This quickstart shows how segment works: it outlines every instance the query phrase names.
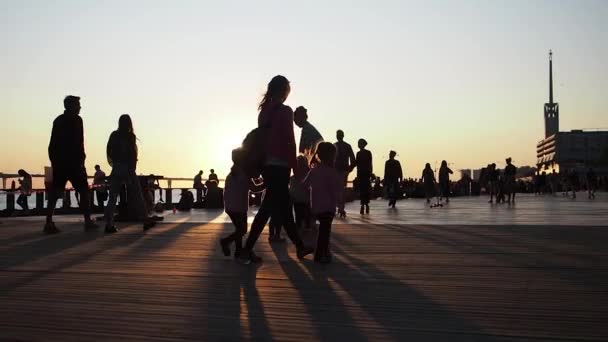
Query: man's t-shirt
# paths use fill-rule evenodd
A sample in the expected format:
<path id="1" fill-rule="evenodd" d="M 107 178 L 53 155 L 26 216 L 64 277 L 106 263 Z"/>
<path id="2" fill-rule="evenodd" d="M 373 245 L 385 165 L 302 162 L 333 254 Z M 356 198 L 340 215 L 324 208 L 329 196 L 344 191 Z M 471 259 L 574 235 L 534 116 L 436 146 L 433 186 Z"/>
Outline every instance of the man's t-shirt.
<path id="1" fill-rule="evenodd" d="M 316 128 L 307 121 L 303 126 L 301 132 L 301 136 L 299 148 L 299 153 L 305 153 L 308 151 L 313 151 L 318 143 L 323 141 L 323 138 Z"/>
<path id="2" fill-rule="evenodd" d="M 65 113 L 60 115 L 54 120 L 51 137 L 48 149 L 49 158 L 53 167 L 83 166 L 86 158 L 84 148 L 83 125 L 82 118 L 78 115 L 70 115 Z"/>
<path id="3" fill-rule="evenodd" d="M 351 145 L 343 141 L 339 141 L 335 143 L 336 149 L 336 155 L 335 166 L 336 170 L 344 172 L 345 171 L 350 171 L 352 166 L 354 166 L 355 162 L 355 156 Z"/>

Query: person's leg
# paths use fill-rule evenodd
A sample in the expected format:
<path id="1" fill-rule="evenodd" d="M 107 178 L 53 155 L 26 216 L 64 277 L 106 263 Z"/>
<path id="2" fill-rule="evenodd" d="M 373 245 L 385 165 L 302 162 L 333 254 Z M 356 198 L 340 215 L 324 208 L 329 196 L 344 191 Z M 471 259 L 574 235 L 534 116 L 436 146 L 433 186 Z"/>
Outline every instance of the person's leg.
<path id="1" fill-rule="evenodd" d="M 236 235 L 234 239 L 236 248 L 235 254 L 238 256 L 243 247 L 242 244 L 242 239 L 245 234 L 246 234 L 247 230 L 247 213 L 239 213 L 235 220 L 237 229 Z"/>
<path id="2" fill-rule="evenodd" d="M 16 203 L 23 209 L 25 210 L 26 208 L 27 202 L 26 200 L 24 204 L 24 198 L 27 197 L 23 194 L 20 194 L 17 199 Z"/>
<path id="3" fill-rule="evenodd" d="M 275 203 L 274 196 L 275 198 L 275 175 L 274 168 L 267 167 L 264 173 L 264 178 L 266 185 L 266 190 L 259 209 L 253 220 L 249 234 L 245 244 L 244 249 L 248 251 L 252 250 L 255 244 L 268 221 L 271 215 L 272 207 Z"/>
<path id="4" fill-rule="evenodd" d="M 80 195 L 80 207 L 82 211 L 85 222 L 85 228 L 87 227 L 94 228 L 94 224 L 91 219 L 91 212 L 90 199 L 89 195 L 90 191 L 87 178 L 86 170 L 83 165 L 78 167 L 69 168 L 68 175 L 68 179 L 72 184 L 75 189 Z"/>
<path id="5" fill-rule="evenodd" d="M 271 217 L 268 224 L 269 228 L 269 240 L 272 240 L 275 234 L 276 223 L 276 219 L 275 219 L 272 217 Z"/>
<path id="6" fill-rule="evenodd" d="M 49 234 L 59 233 L 60 231 L 53 222 L 53 218 L 54 212 L 58 198 L 64 191 L 67 181 L 67 174 L 64 170 L 60 168 L 55 165 L 52 165 L 52 181 L 48 190 L 47 207 L 46 221 L 43 232 Z"/>
<path id="7" fill-rule="evenodd" d="M 294 206 L 295 218 L 296 228 L 300 229 L 304 228 L 306 215 L 306 203 L 294 203 L 293 206 Z"/>
<path id="8" fill-rule="evenodd" d="M 47 206 L 46 224 L 47 223 L 52 223 L 53 221 L 53 216 L 56 204 L 58 197 L 57 195 L 58 191 L 52 186 L 48 193 Z"/>
<path id="9" fill-rule="evenodd" d="M 220 240 L 221 247 L 225 256 L 230 256 L 230 243 L 235 242 L 235 258 L 239 255 L 242 248 L 242 236 L 246 233 L 247 227 L 247 213 L 227 213 L 235 227 L 235 231 L 228 236 Z"/>
<path id="10" fill-rule="evenodd" d="M 118 196 L 122 187 L 122 182 L 116 177 L 110 177 L 109 186 L 109 196 L 107 205 L 105 209 L 105 215 L 106 227 L 112 227 L 114 222 L 114 217 L 116 208 L 116 204 Z"/>
<path id="11" fill-rule="evenodd" d="M 329 253 L 329 241 L 331 225 L 333 219 L 332 215 L 328 215 L 327 213 L 316 216 L 319 222 L 319 229 L 317 243 L 316 255 L 323 255 Z"/>
<path id="12" fill-rule="evenodd" d="M 337 204 L 339 213 L 344 213 L 345 209 L 345 197 L 347 182 L 348 176 L 348 172 L 344 171 L 339 171 L 339 178 L 341 183 L 340 185 L 338 197 L 338 202 Z"/>

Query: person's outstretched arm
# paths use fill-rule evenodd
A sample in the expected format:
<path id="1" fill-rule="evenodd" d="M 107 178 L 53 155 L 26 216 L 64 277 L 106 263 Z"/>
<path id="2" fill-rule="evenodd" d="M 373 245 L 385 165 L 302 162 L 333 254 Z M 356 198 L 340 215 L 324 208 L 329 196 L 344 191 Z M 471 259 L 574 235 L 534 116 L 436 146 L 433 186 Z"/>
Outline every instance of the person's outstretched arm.
<path id="1" fill-rule="evenodd" d="M 106 148 L 106 155 L 108 163 L 111 166 L 113 166 L 113 161 L 111 155 L 112 157 L 113 151 L 113 140 L 115 135 L 116 134 L 112 133 L 109 138 L 108 141 Z"/>
<path id="2" fill-rule="evenodd" d="M 54 120 L 50 140 L 48 148 L 48 155 L 52 165 L 53 164 L 59 159 L 57 157 L 60 152 L 59 150 L 58 152 L 58 132 L 59 128 L 58 127 L 57 120 Z"/>
<path id="3" fill-rule="evenodd" d="M 348 150 L 349 170 L 351 171 L 355 168 L 356 164 L 356 160 L 354 152 L 351 146 L 349 144 L 348 146 Z"/>

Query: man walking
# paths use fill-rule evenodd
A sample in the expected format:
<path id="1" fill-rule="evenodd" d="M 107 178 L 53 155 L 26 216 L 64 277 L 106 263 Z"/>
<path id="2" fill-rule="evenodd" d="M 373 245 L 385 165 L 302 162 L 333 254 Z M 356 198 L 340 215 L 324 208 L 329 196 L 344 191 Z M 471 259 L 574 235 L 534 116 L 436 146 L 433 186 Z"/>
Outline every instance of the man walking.
<path id="1" fill-rule="evenodd" d="M 307 156 L 310 161 L 316 152 L 316 148 L 317 144 L 323 141 L 323 138 L 316 128 L 308 121 L 307 108 L 300 106 L 295 109 L 294 115 L 294 122 L 297 126 L 301 128 L 301 136 L 299 148 L 299 153 L 303 154 Z"/>
<path id="2" fill-rule="evenodd" d="M 96 195 L 98 208 L 103 212 L 104 208 L 104 203 L 107 199 L 108 195 L 108 191 L 106 181 L 106 173 L 101 170 L 100 165 L 95 165 L 95 172 L 93 182 L 95 189 L 95 193 Z"/>
<path id="3" fill-rule="evenodd" d="M 83 121 L 79 115 L 81 109 L 79 97 L 68 95 L 64 100 L 65 111 L 54 120 L 48 151 L 53 173 L 52 185 L 49 194 L 46 222 L 43 232 L 49 234 L 53 234 L 61 232 L 53 223 L 53 215 L 58 195 L 64 192 L 67 181 L 80 193 L 81 199 L 80 203 L 85 222 L 84 227 L 87 231 L 98 227 L 90 218 L 90 196 L 86 170 L 84 165 L 86 157 L 84 147 Z"/>
<path id="4" fill-rule="evenodd" d="M 338 173 L 341 184 L 338 196 L 338 215 L 342 218 L 346 218 L 345 205 L 345 191 L 349 173 L 355 168 L 355 156 L 351 145 L 344 141 L 344 133 L 341 129 L 336 132 L 337 141 L 335 144 L 337 152 L 336 156 L 335 167 Z"/>

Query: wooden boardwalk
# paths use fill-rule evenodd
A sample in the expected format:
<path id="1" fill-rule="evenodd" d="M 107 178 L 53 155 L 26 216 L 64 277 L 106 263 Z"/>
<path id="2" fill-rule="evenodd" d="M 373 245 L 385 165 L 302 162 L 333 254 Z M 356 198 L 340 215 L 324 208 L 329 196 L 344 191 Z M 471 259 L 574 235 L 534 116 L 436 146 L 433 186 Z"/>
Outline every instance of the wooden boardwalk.
<path id="1" fill-rule="evenodd" d="M 166 223 L 144 234 L 138 226 L 123 226 L 119 233 L 106 237 L 102 232 L 84 233 L 78 223 L 62 224 L 63 233 L 55 236 L 42 236 L 40 222 L 4 221 L 0 226 L 0 340 L 35 341 L 137 340 L 142 341 L 236 341 L 241 340 L 274 341 L 478 341 L 541 340 L 608 341 L 608 248 L 608 227 L 465 225 L 342 224 L 334 226 L 332 245 L 336 262 L 326 266 L 317 265 L 310 260 L 298 261 L 291 243 L 269 246 L 264 233 L 255 248 L 265 261 L 258 267 L 240 265 L 220 255 L 218 238 L 233 228 L 226 224 L 181 222 Z"/>

